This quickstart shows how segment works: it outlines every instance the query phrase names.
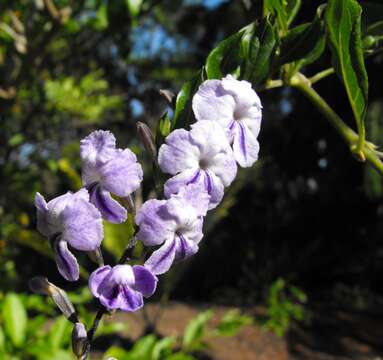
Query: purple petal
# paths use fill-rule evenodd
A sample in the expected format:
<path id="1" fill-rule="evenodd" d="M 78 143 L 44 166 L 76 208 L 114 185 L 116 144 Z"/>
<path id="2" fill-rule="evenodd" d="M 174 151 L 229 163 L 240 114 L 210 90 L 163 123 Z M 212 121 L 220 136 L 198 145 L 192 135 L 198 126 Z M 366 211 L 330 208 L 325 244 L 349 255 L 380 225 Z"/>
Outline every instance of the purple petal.
<path id="1" fill-rule="evenodd" d="M 47 219 L 48 207 L 46 202 L 44 198 L 41 194 L 37 192 L 35 196 L 35 206 L 37 210 L 37 228 L 40 233 L 46 236 L 50 236 L 48 223 Z"/>
<path id="2" fill-rule="evenodd" d="M 164 191 L 165 197 L 169 198 L 173 194 L 177 194 L 181 189 L 190 184 L 200 184 L 203 177 L 199 168 L 195 168 L 193 169 L 188 169 L 178 174 L 167 180 L 164 186 Z"/>
<path id="3" fill-rule="evenodd" d="M 99 169 L 101 179 L 100 182 L 102 187 L 107 191 L 109 191 L 114 194 L 121 197 L 126 197 L 138 189 L 143 178 L 143 172 L 140 164 L 136 162 L 136 157 L 128 148 L 123 151 L 116 152 L 116 155 L 110 160 L 101 166 Z"/>
<path id="4" fill-rule="evenodd" d="M 78 197 L 68 204 L 62 212 L 62 222 L 64 227 L 63 236 L 63 240 L 67 241 L 71 246 L 78 250 L 87 251 L 94 250 L 99 247 L 103 238 L 103 228 L 101 214 L 94 205 L 86 201 L 82 198 Z"/>
<path id="5" fill-rule="evenodd" d="M 252 106 L 256 106 L 261 110 L 261 103 L 259 98 L 255 91 L 252 89 L 251 85 L 248 81 L 242 80 L 236 80 L 233 76 L 229 75 L 222 79 L 222 87 L 225 93 L 233 96 L 235 100 L 236 106 L 236 111 L 241 111 L 246 110 Z"/>
<path id="6" fill-rule="evenodd" d="M 186 239 L 183 235 L 179 235 L 177 238 L 177 243 L 175 259 L 178 261 L 183 260 L 193 255 L 198 252 L 198 245 L 192 241 Z"/>
<path id="7" fill-rule="evenodd" d="M 134 265 L 136 266 L 133 266 L 133 271 L 135 276 L 135 280 L 134 289 L 142 293 L 144 295 L 143 296 L 147 297 L 151 296 L 155 292 L 158 280 L 156 276 L 151 273 L 148 269 L 143 266 L 138 265 Z"/>
<path id="8" fill-rule="evenodd" d="M 56 264 L 60 273 L 66 280 L 71 281 L 77 281 L 79 277 L 79 266 L 77 260 L 73 254 L 69 251 L 67 241 L 61 240 L 58 235 L 56 240 L 53 242 L 53 246 L 55 255 Z"/>
<path id="9" fill-rule="evenodd" d="M 155 251 L 145 263 L 145 267 L 149 269 L 153 274 L 157 275 L 162 274 L 168 271 L 172 264 L 175 258 L 176 247 L 176 243 L 175 238 L 171 240 L 167 240 L 159 249 Z"/>
<path id="10" fill-rule="evenodd" d="M 128 311 L 130 312 L 135 311 L 143 306 L 143 297 L 141 293 L 132 289 L 128 286 L 124 285 L 126 286 L 122 286 L 122 291 L 120 295 L 120 304 L 119 308 L 124 311 Z"/>
<path id="11" fill-rule="evenodd" d="M 99 268 L 92 272 L 92 274 L 90 275 L 88 284 L 90 289 L 92 293 L 95 297 L 99 297 L 100 295 L 100 285 L 111 270 L 111 266 L 107 265 Z"/>
<path id="12" fill-rule="evenodd" d="M 115 152 L 116 140 L 113 134 L 108 131 L 98 130 L 93 132 L 85 138 L 81 140 L 80 145 L 80 156 L 82 161 L 89 164 L 96 166 L 96 164 L 101 164 L 105 162 L 111 158 Z"/>
<path id="13" fill-rule="evenodd" d="M 192 105 L 195 116 L 197 120 L 207 120 L 219 122 L 222 127 L 227 127 L 233 117 L 233 115 L 235 104 L 231 95 L 226 93 L 223 89 L 219 80 L 208 80 L 201 84 L 192 101 Z"/>
<path id="14" fill-rule="evenodd" d="M 161 146 L 159 150 L 158 161 L 160 168 L 166 173 L 174 175 L 185 170 L 192 168 L 197 169 L 200 156 L 200 152 L 198 147 L 192 143 L 189 132 L 183 129 L 177 129 L 170 133 L 170 134 L 166 139 L 166 143 Z"/>
<path id="15" fill-rule="evenodd" d="M 224 193 L 224 187 L 221 180 L 212 172 L 208 170 L 204 170 L 206 171 L 201 171 L 201 175 L 198 179 L 193 185 L 195 186 L 195 191 L 200 190 L 198 191 L 202 194 L 206 192 L 210 197 L 208 209 L 212 209 L 216 207 L 221 201 L 223 197 Z M 191 171 L 186 171 L 173 177 L 166 181 L 164 185 L 164 192 L 166 197 L 169 197 L 173 194 L 177 194 L 187 185 L 188 181 L 192 176 L 193 172 Z"/>
<path id="16" fill-rule="evenodd" d="M 127 213 L 126 209 L 115 200 L 111 197 L 110 193 L 102 189 L 100 185 L 96 185 L 89 188 L 90 195 L 90 199 L 91 203 L 95 205 L 101 213 L 102 217 L 106 220 L 112 223 L 116 223 L 116 224 L 124 222 L 127 218 Z"/>
<path id="17" fill-rule="evenodd" d="M 235 158 L 241 167 L 251 167 L 258 158 L 259 148 L 259 144 L 256 138 L 250 130 L 246 126 L 241 123 L 240 122 L 236 128 L 235 136 L 234 134 L 233 149 Z"/>
<path id="18" fill-rule="evenodd" d="M 204 173 L 204 182 L 203 184 L 204 188 L 208 193 L 210 195 L 209 210 L 214 208 L 217 207 L 222 200 L 224 193 L 224 186 L 221 181 L 215 174 L 208 170 L 207 169 Z"/>
<path id="19" fill-rule="evenodd" d="M 190 136 L 192 141 L 200 150 L 199 164 L 202 165 L 205 163 L 205 166 L 209 167 L 212 159 L 218 154 L 223 153 L 228 153 L 230 156 L 230 145 L 224 128 L 214 121 L 199 121 L 191 126 Z"/>
<path id="20" fill-rule="evenodd" d="M 215 174 L 221 181 L 224 186 L 227 187 L 230 185 L 235 178 L 237 173 L 237 166 L 236 161 L 234 157 L 234 153 L 230 150 L 230 153 L 221 153 L 216 155 L 212 160 L 208 170 L 210 174 L 211 173 Z"/>
<path id="21" fill-rule="evenodd" d="M 147 246 L 159 245 L 168 239 L 172 238 L 176 225 L 174 219 L 170 218 L 166 208 L 166 200 L 156 200 L 152 199 L 145 202 L 140 209 L 135 218 L 135 223 L 140 227 L 136 237 L 143 242 Z"/>
<path id="22" fill-rule="evenodd" d="M 178 199 L 183 199 L 187 204 L 192 206 L 195 210 L 197 216 L 205 216 L 207 212 L 210 200 L 210 195 L 205 191 L 201 191 L 201 187 L 196 180 L 195 183 L 185 186 L 181 188 L 177 195 L 172 195 Z M 204 172 L 199 170 L 198 173 L 198 178 L 204 176 Z"/>

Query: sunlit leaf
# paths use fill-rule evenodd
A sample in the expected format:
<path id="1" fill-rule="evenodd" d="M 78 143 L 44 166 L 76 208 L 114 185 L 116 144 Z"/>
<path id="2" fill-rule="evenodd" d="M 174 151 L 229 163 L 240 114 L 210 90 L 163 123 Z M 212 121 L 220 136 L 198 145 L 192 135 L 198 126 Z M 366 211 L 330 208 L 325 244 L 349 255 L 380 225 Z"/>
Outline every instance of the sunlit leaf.
<path id="1" fill-rule="evenodd" d="M 144 0 L 125 0 L 129 11 L 132 18 L 135 18 L 139 14 L 143 1 Z"/>
<path id="2" fill-rule="evenodd" d="M 217 47 L 212 50 L 207 58 L 205 67 L 208 79 L 219 79 L 223 77 L 227 74 L 235 70 L 239 66 L 240 62 L 239 52 L 240 48 L 240 41 L 242 36 L 242 32 L 237 32 L 219 43 Z"/>
<path id="3" fill-rule="evenodd" d="M 362 42 L 361 37 L 361 8 L 356 0 L 330 0 L 325 11 L 325 23 L 332 55 L 335 70 L 339 78 L 343 81 L 356 122 L 360 139 L 359 144 L 363 141 L 365 136 L 364 121 L 367 107 L 368 95 L 368 78 L 364 63 Z"/>
<path id="4" fill-rule="evenodd" d="M 4 300 L 3 309 L 2 313 L 3 317 L 5 330 L 11 341 L 16 347 L 20 347 L 24 344 L 27 326 L 27 314 L 24 306 L 20 298 L 17 294 L 13 293 L 8 293 Z"/>
<path id="5" fill-rule="evenodd" d="M 193 349 L 196 345 L 197 348 L 204 335 L 206 326 L 209 321 L 213 315 L 213 311 L 208 310 L 199 314 L 194 318 L 190 321 L 185 330 L 183 340 L 183 347 L 189 349 Z"/>
<path id="6" fill-rule="evenodd" d="M 114 255 L 115 259 L 119 259 L 129 242 L 133 235 L 135 230 L 134 225 L 134 220 L 132 214 L 129 214 L 127 221 L 121 224 L 114 224 L 104 221 L 104 238 L 103 245 L 107 251 Z"/>
<path id="7" fill-rule="evenodd" d="M 173 345 L 174 345 L 176 341 L 176 337 L 168 336 L 170 337 L 165 337 L 161 340 L 157 341 L 153 348 L 152 355 L 152 360 L 160 360 L 167 357 L 170 353 Z"/>
<path id="8" fill-rule="evenodd" d="M 194 94 L 203 80 L 202 75 L 202 71 L 198 71 L 198 73 L 189 81 L 184 84 L 177 96 L 176 102 L 176 106 L 174 115 L 173 120 L 173 129 L 180 128 L 187 128 L 192 121 L 194 116 L 192 110 L 192 98 Z"/>
<path id="9" fill-rule="evenodd" d="M 73 325 L 63 316 L 59 316 L 55 321 L 50 329 L 49 334 L 49 340 L 51 345 L 53 349 L 57 349 L 63 347 L 63 345 L 68 343 L 69 336 L 71 332 L 72 328 Z"/>
<path id="10" fill-rule="evenodd" d="M 215 329 L 214 333 L 219 336 L 235 336 L 237 333 L 243 326 L 252 324 L 253 321 L 251 317 L 241 314 L 238 310 L 234 309 L 234 310 L 229 311 L 224 315 Z"/>

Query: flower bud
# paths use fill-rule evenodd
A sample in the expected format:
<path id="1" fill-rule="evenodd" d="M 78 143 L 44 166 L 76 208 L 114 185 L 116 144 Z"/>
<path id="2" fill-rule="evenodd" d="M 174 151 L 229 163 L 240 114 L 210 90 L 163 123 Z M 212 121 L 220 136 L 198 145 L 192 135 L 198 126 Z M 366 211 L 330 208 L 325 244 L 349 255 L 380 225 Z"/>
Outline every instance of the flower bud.
<path id="1" fill-rule="evenodd" d="M 83 355 L 85 352 L 88 339 L 86 330 L 84 324 L 77 322 L 74 326 L 72 332 L 72 349 L 74 354 L 80 359 Z"/>
<path id="2" fill-rule="evenodd" d="M 137 130 L 138 136 L 145 149 L 151 157 L 156 164 L 157 160 L 157 152 L 156 147 L 154 141 L 153 135 L 149 127 L 145 124 L 141 122 L 137 122 Z"/>
<path id="3" fill-rule="evenodd" d="M 89 257 L 92 261 L 100 266 L 103 266 L 104 264 L 104 262 L 102 252 L 100 247 L 99 247 L 95 249 L 95 250 L 87 252 L 87 253 Z"/>
<path id="4" fill-rule="evenodd" d="M 160 89 L 159 91 L 160 95 L 162 95 L 171 105 L 173 102 L 174 97 L 175 99 L 175 94 L 171 91 L 166 89 Z"/>
<path id="5" fill-rule="evenodd" d="M 49 282 L 47 278 L 41 277 L 35 277 L 29 280 L 29 286 L 32 291 L 38 294 L 52 297 L 53 300 L 57 306 L 66 318 L 72 322 L 77 322 L 77 315 L 73 305 L 68 296 L 64 290 Z"/>

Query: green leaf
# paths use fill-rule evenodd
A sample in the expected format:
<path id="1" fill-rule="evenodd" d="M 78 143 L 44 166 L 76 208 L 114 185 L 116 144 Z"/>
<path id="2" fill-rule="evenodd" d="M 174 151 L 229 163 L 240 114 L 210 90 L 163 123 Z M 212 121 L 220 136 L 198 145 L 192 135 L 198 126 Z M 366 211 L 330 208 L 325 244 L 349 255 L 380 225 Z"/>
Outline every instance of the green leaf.
<path id="1" fill-rule="evenodd" d="M 17 294 L 13 293 L 8 293 L 4 299 L 3 310 L 3 317 L 5 330 L 11 341 L 16 347 L 20 347 L 24 344 L 27 325 L 27 314 L 23 304 L 20 298 Z"/>
<path id="2" fill-rule="evenodd" d="M 152 360 L 158 360 L 166 358 L 171 353 L 172 347 L 175 343 L 176 342 L 176 338 L 172 336 L 168 336 L 170 337 L 165 337 L 161 340 L 157 341 L 153 348 L 152 355 Z"/>
<path id="3" fill-rule="evenodd" d="M 134 234 L 135 230 L 134 220 L 132 214 L 128 214 L 127 221 L 121 224 L 114 224 L 104 221 L 104 238 L 103 245 L 107 251 L 114 255 L 116 259 L 119 259 L 128 244 L 129 240 L 131 239 Z"/>
<path id="4" fill-rule="evenodd" d="M 287 24 L 289 25 L 293 22 L 295 18 L 298 13 L 302 3 L 302 0 L 287 0 L 286 10 L 287 14 Z"/>
<path id="5" fill-rule="evenodd" d="M 365 136 L 364 120 L 367 108 L 368 94 L 368 78 L 364 63 L 361 35 L 361 8 L 356 0 L 330 0 L 325 11 L 325 24 L 332 55 L 335 70 L 339 78 L 343 81 L 356 122 L 358 130 L 359 138 L 357 152 L 361 151 Z"/>
<path id="6" fill-rule="evenodd" d="M 0 352 L 4 351 L 5 347 L 5 335 L 3 330 L 1 326 L 0 327 Z"/>
<path id="7" fill-rule="evenodd" d="M 128 359 L 129 353 L 122 348 L 117 346 L 111 346 L 106 352 L 103 357 L 103 360 L 106 360 L 111 358 L 112 357 L 117 359 L 120 360 Z"/>
<path id="8" fill-rule="evenodd" d="M 133 18 L 137 17 L 141 9 L 141 8 L 143 1 L 144 0 L 125 0 L 130 14 L 132 18 Z"/>
<path id="9" fill-rule="evenodd" d="M 155 336 L 155 335 L 150 334 L 139 339 L 134 345 L 132 349 L 129 353 L 132 357 L 132 359 L 143 360 L 150 360 L 152 359 L 151 355 L 154 347 L 157 340 Z"/>
<path id="10" fill-rule="evenodd" d="M 287 32 L 288 26 L 288 21 L 289 19 L 287 9 L 287 0 L 264 0 L 265 2 L 265 6 L 268 11 L 269 12 L 275 16 L 277 20 L 278 27 L 283 33 Z"/>
<path id="11" fill-rule="evenodd" d="M 255 35 L 259 39 L 260 47 L 256 54 L 256 58 L 252 60 L 255 71 L 253 76 L 249 79 L 253 84 L 257 85 L 265 81 L 270 75 L 277 42 L 275 31 L 273 26 L 268 19 L 264 19 L 261 24 L 257 27 Z"/>
<path id="12" fill-rule="evenodd" d="M 15 134 L 8 140 L 8 144 L 11 146 L 16 146 L 21 144 L 24 140 L 24 135 L 22 134 Z"/>
<path id="13" fill-rule="evenodd" d="M 68 343 L 69 336 L 71 332 L 71 323 L 63 316 L 59 316 L 53 324 L 49 332 L 49 340 L 51 345 L 53 349 L 57 349 L 63 347 L 63 345 Z"/>
<path id="14" fill-rule="evenodd" d="M 302 61 L 303 65 L 314 62 L 323 52 L 325 45 L 324 29 L 322 23 L 318 17 L 311 23 L 302 24 L 290 30 L 282 40 L 280 50 L 279 64 L 281 65 L 297 61 Z"/>
<path id="15" fill-rule="evenodd" d="M 213 315 L 213 311 L 208 310 L 199 314 L 194 318 L 190 321 L 185 330 L 183 340 L 183 346 L 187 349 L 193 349 L 197 346 L 198 347 L 199 343 L 202 339 L 204 335 L 206 326 L 208 322 Z"/>
<path id="16" fill-rule="evenodd" d="M 251 317 L 245 315 L 241 315 L 237 309 L 233 309 L 235 310 L 228 311 L 223 317 L 218 325 L 214 331 L 215 334 L 219 336 L 235 336 L 237 333 L 243 326 L 252 324 L 253 321 Z"/>
<path id="17" fill-rule="evenodd" d="M 218 46 L 213 49 L 208 56 L 205 67 L 208 79 L 219 79 L 223 77 L 227 74 L 235 70 L 240 64 L 240 59 L 239 55 L 240 47 L 240 42 L 242 35 L 242 30 L 230 36 L 224 40 L 219 43 Z"/>
<path id="18" fill-rule="evenodd" d="M 166 360 L 194 360 L 196 359 L 192 356 L 183 352 L 178 352 L 176 353 L 166 357 Z"/>
<path id="19" fill-rule="evenodd" d="M 192 112 L 192 98 L 194 94 L 203 80 L 203 72 L 200 70 L 192 79 L 184 84 L 177 96 L 175 110 L 173 120 L 173 129 L 180 128 L 187 128 L 192 121 L 194 116 Z"/>
<path id="20" fill-rule="evenodd" d="M 169 134 L 171 130 L 172 124 L 169 117 L 168 113 L 166 112 L 161 118 L 158 122 L 155 139 L 157 150 L 162 145 L 165 139 Z"/>

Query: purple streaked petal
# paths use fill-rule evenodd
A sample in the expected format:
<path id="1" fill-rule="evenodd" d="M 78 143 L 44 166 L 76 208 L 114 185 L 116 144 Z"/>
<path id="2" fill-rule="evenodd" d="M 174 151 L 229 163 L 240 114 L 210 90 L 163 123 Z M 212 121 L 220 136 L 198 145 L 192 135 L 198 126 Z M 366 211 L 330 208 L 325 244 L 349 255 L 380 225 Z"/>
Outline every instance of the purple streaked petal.
<path id="1" fill-rule="evenodd" d="M 143 178 L 143 172 L 140 164 L 136 162 L 136 156 L 128 149 L 117 152 L 113 158 L 104 164 L 98 169 L 100 174 L 100 183 L 103 189 L 121 197 L 126 197 L 138 189 Z"/>
<path id="2" fill-rule="evenodd" d="M 221 180 L 212 172 L 208 170 L 205 170 L 204 175 L 204 180 L 203 184 L 204 188 L 208 193 L 210 196 L 209 208 L 208 209 L 210 210 L 218 206 L 220 202 L 221 202 L 224 195 L 224 186 Z"/>
<path id="3" fill-rule="evenodd" d="M 233 147 L 234 155 L 236 159 L 240 166 L 245 167 L 249 167 L 253 165 L 257 161 L 258 157 L 259 149 L 259 144 L 256 138 L 250 130 L 246 126 L 239 122 L 239 126 L 237 126 L 237 130 L 234 136 Z"/>
<path id="4" fill-rule="evenodd" d="M 81 197 L 77 197 L 67 205 L 62 212 L 61 217 L 64 229 L 63 234 L 63 240 L 67 241 L 72 247 L 78 250 L 87 251 L 94 250 L 99 247 L 103 238 L 103 228 L 101 214 L 94 205 L 86 201 Z"/>
<path id="5" fill-rule="evenodd" d="M 138 291 L 132 289 L 128 286 L 124 285 L 126 286 L 122 286 L 122 290 L 120 294 L 119 308 L 123 311 L 125 311 L 132 312 L 137 310 L 143 306 L 143 298 L 142 294 Z"/>
<path id="6" fill-rule="evenodd" d="M 100 285 L 111 270 L 111 266 L 107 265 L 99 268 L 92 272 L 92 274 L 90 275 L 88 284 L 90 289 L 92 293 L 95 297 L 99 297 L 100 295 Z"/>
<path id="7" fill-rule="evenodd" d="M 104 219 L 112 223 L 116 223 L 117 224 L 126 221 L 127 217 L 127 212 L 125 208 L 121 205 L 114 199 L 112 197 L 109 192 L 106 191 L 101 188 L 99 184 L 95 186 L 93 186 L 89 189 L 90 195 L 90 199 L 91 203 L 95 205 L 100 212 L 103 218 Z"/>
<path id="8" fill-rule="evenodd" d="M 66 241 L 62 240 L 57 236 L 53 243 L 55 258 L 58 269 L 60 273 L 66 280 L 71 281 L 77 281 L 79 277 L 79 265 L 75 257 L 68 248 L 68 245 Z"/>
<path id="9" fill-rule="evenodd" d="M 166 198 L 169 198 L 172 194 L 176 194 L 184 187 L 189 184 L 200 184 L 203 177 L 198 167 L 195 169 L 188 169 L 174 176 L 166 181 L 164 185 L 164 194 Z M 198 176 L 195 175 L 198 174 Z"/>
<path id="10" fill-rule="evenodd" d="M 171 239 L 166 241 L 158 250 L 154 251 L 147 261 L 146 261 L 144 266 L 150 270 L 153 274 L 158 275 L 167 272 L 170 268 L 175 258 L 176 248 L 176 243 L 175 239 Z"/>
<path id="11" fill-rule="evenodd" d="M 175 260 L 180 261 L 192 256 L 193 255 L 198 252 L 198 245 L 192 241 L 186 239 L 183 235 L 179 235 L 176 240 L 177 242 Z"/>
<path id="12" fill-rule="evenodd" d="M 80 154 L 82 161 L 83 161 L 94 166 L 97 164 L 101 164 L 109 160 L 113 155 L 115 151 L 116 140 L 113 134 L 108 131 L 98 130 L 93 132 L 85 138 L 81 140 L 80 145 Z"/>
<path id="13" fill-rule="evenodd" d="M 147 246 L 152 246 L 161 244 L 168 239 L 172 239 L 176 226 L 175 220 L 169 216 L 166 206 L 166 200 L 157 200 L 153 199 L 145 202 L 140 209 L 135 218 L 135 223 L 140 227 L 136 237 L 143 242 Z"/>
<path id="14" fill-rule="evenodd" d="M 190 132 L 183 129 L 177 129 L 170 133 L 170 134 L 166 139 L 166 143 L 161 146 L 159 150 L 158 161 L 160 168 L 165 172 L 173 175 L 191 168 L 196 169 L 198 168 L 198 163 L 200 156 L 199 148 L 191 142 L 190 136 Z"/>
<path id="15" fill-rule="evenodd" d="M 209 168 L 209 173 L 215 174 L 220 180 L 225 187 L 229 186 L 235 178 L 237 173 L 237 166 L 236 161 L 234 157 L 234 153 L 230 150 L 230 154 L 226 153 L 220 153 L 215 156 L 211 161 Z"/>
<path id="16" fill-rule="evenodd" d="M 135 265 L 134 267 L 133 265 L 133 270 L 135 278 L 135 283 L 132 287 L 137 291 L 142 292 L 143 296 L 148 297 L 154 294 L 157 284 L 158 280 L 156 276 L 151 273 L 148 269 L 143 266 L 139 265 Z"/>

